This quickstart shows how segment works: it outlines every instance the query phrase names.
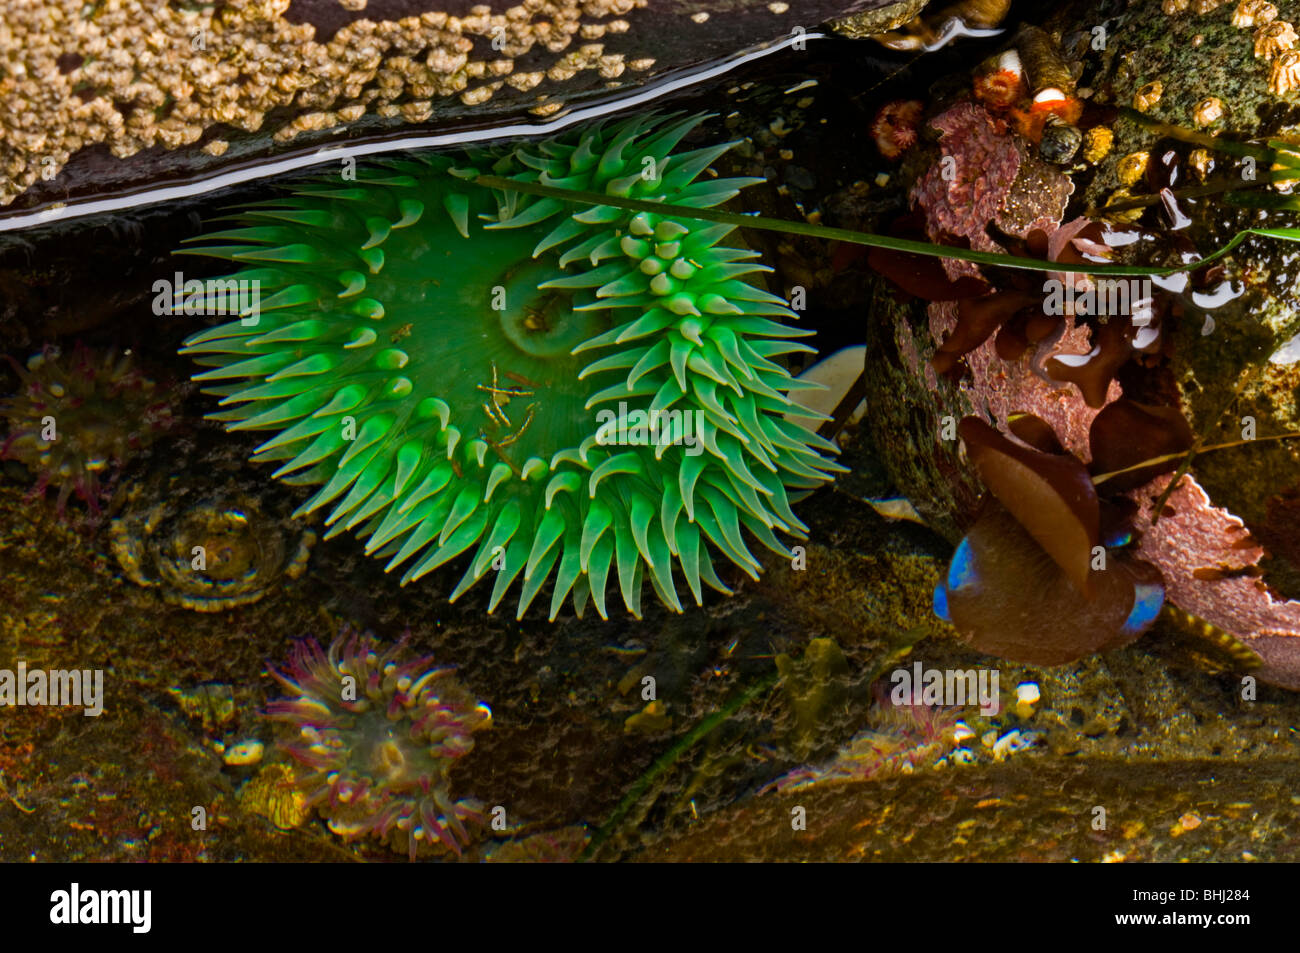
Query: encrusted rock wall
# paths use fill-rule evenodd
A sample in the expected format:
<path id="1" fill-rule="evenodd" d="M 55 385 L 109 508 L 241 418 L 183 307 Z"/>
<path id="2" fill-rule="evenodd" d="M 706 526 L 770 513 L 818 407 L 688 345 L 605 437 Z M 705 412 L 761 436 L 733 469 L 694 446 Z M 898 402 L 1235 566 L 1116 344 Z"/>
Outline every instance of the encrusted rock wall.
<path id="1" fill-rule="evenodd" d="M 12 212 L 80 198 L 130 191 L 343 140 L 557 117 L 574 104 L 621 93 L 705 63 L 808 31 L 829 18 L 893 5 L 886 0 L 557 0 L 503 0 L 474 4 L 466 0 L 231 0 L 217 3 L 131 0 L 10 0 L 0 24 L 0 202 Z"/>

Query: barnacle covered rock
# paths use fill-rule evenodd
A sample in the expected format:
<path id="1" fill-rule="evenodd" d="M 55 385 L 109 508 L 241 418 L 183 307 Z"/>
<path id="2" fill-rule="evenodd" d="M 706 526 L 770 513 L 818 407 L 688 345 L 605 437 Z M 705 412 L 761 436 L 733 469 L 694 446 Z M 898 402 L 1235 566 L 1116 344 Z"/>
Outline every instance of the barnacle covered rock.
<path id="1" fill-rule="evenodd" d="M 148 186 L 216 188 L 204 182 L 223 172 L 246 178 L 264 174 L 249 157 L 307 159 L 324 144 L 336 145 L 344 128 L 349 142 L 390 140 L 397 130 L 454 137 L 471 129 L 482 139 L 486 123 L 542 122 L 583 104 L 613 109 L 618 98 L 650 82 L 717 65 L 757 49 L 791 41 L 832 16 L 892 5 L 890 0 L 803 0 L 799 3 L 739 0 L 705 9 L 657 0 L 508 0 L 479 4 L 416 0 L 397 4 L 323 0 L 233 0 L 213 4 L 163 4 L 135 0 L 87 5 L 76 0 L 29 0 L 6 5 L 0 59 L 16 64 L 0 89 L 0 204 L 18 213 L 40 208 L 56 216 L 82 214 L 95 201 L 141 204 L 156 200 Z"/>
<path id="2" fill-rule="evenodd" d="M 603 618 L 611 569 L 625 605 L 636 616 L 647 576 L 662 602 L 680 612 L 675 566 L 700 604 L 703 584 L 729 592 L 713 567 L 717 552 L 755 578 L 762 567 L 744 540 L 744 531 L 777 553 L 790 554 L 775 533 L 804 534 L 789 500 L 832 477 L 834 445 L 783 416 L 797 407 L 790 394 L 814 386 L 791 378 L 779 358 L 808 348 L 789 339 L 803 334 L 772 319 L 796 317 L 782 300 L 743 279 L 766 269 L 749 261 L 756 253 L 719 244 L 734 229 L 677 216 L 562 203 L 474 184 L 482 173 L 564 187 L 708 208 L 731 198 L 750 180 L 699 178 L 728 144 L 674 154 L 675 146 L 702 120 L 696 117 L 640 118 L 591 128 L 538 143 L 464 156 L 425 155 L 358 172 L 356 182 L 305 182 L 284 198 L 244 210 L 240 227 L 208 236 L 206 246 L 189 250 L 249 265 L 233 277 L 263 286 L 261 315 L 195 333 L 183 351 L 211 368 L 195 377 L 224 399 L 216 417 L 235 430 L 277 430 L 253 459 L 283 462 L 275 474 L 296 483 L 325 485 L 300 509 L 306 514 L 330 505 L 328 536 L 353 528 L 391 569 L 405 563 L 404 584 L 466 552 L 470 557 L 452 599 L 486 576 L 493 579 L 490 609 L 520 580 L 519 616 L 552 578 L 551 618 L 571 594 L 579 612 L 590 598 Z"/>
<path id="3" fill-rule="evenodd" d="M 1171 355 L 1163 373 L 1147 376 L 1148 395 L 1126 387 L 1127 395 L 1152 404 L 1154 394 L 1176 387 L 1180 413 L 1211 442 L 1300 429 L 1295 393 L 1300 385 L 1300 365 L 1286 345 L 1300 334 L 1300 313 L 1293 243 L 1261 239 L 1247 241 L 1204 281 L 1195 276 L 1178 290 L 1190 313 L 1169 340 Z M 1168 21 L 1138 6 L 1123 31 L 1101 56 L 1100 68 L 1115 71 L 1115 95 L 1120 101 L 1142 82 L 1163 77 L 1167 92 L 1151 118 L 1182 127 L 1192 126 L 1198 105 L 1214 97 L 1229 106 L 1214 128 L 1223 139 L 1289 141 L 1297 131 L 1287 109 L 1279 106 L 1278 92 L 1290 101 L 1296 94 L 1284 72 L 1295 63 L 1294 50 L 1274 49 L 1272 59 L 1255 57 L 1255 36 L 1244 24 L 1233 25 L 1234 11 L 1226 6 L 1194 22 Z M 1270 501 L 1295 482 L 1300 466 L 1300 448 L 1294 440 L 1258 444 L 1248 450 L 1205 455 L 1196 462 L 1195 476 L 1216 507 L 1223 507 L 1266 536 Z M 1226 242 L 1240 227 L 1294 224 L 1292 212 L 1263 213 L 1251 206 L 1286 199 L 1261 176 L 1250 178 L 1253 163 L 1212 148 L 1214 176 L 1243 181 L 1242 194 L 1196 202 L 1178 201 L 1176 214 L 1186 219 L 1178 234 L 1204 254 Z M 1204 145 L 1164 137 L 1160 131 L 1123 119 L 1115 123 L 1116 156 L 1145 151 L 1161 169 L 1150 168 L 1135 184 L 1138 195 L 1156 193 L 1179 168 L 1198 161 L 1195 152 Z M 1084 199 L 1100 207 L 1125 173 L 1113 158 L 1103 162 Z M 1141 224 L 1157 229 L 1170 226 L 1170 214 L 1158 203 L 1147 208 Z M 1266 16 L 1253 27 L 1280 25 Z M 1285 594 L 1300 598 L 1300 589 L 1291 583 Z M 1280 24 L 1285 44 L 1295 32 Z M 1204 35 L 1202 47 L 1190 43 L 1194 34 Z M 1250 10 L 1267 11 L 1267 5 L 1250 4 Z"/>

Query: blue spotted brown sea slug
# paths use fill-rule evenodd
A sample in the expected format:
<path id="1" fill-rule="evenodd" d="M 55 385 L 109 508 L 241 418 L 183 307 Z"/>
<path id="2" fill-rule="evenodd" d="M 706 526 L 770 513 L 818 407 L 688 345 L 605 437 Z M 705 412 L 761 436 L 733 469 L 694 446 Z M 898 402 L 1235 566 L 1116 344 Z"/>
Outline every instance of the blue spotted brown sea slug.
<path id="1" fill-rule="evenodd" d="M 559 202 L 475 185 L 478 174 L 704 209 L 728 201 L 753 179 L 715 178 L 707 171 L 730 144 L 673 152 L 704 116 L 637 118 L 463 155 L 417 155 L 358 170 L 355 181 L 310 181 L 281 198 L 244 207 L 234 228 L 207 235 L 188 252 L 223 257 L 244 266 L 229 278 L 260 283 L 261 314 L 197 332 L 183 350 L 209 369 L 195 378 L 223 400 L 216 417 L 233 430 L 275 430 L 252 459 L 282 462 L 274 476 L 321 487 L 299 512 L 330 506 L 327 537 L 351 528 L 408 583 L 467 552 L 467 565 L 450 598 L 491 575 L 491 609 L 518 580 L 520 616 L 550 579 L 552 619 L 570 595 L 580 613 L 589 598 L 603 618 L 611 573 L 628 611 L 638 616 L 646 578 L 664 604 L 680 612 L 678 571 L 699 605 L 703 584 L 728 592 L 713 563 L 719 553 L 754 578 L 762 569 L 749 540 L 789 556 L 778 534 L 800 538 L 807 530 L 790 509 L 791 498 L 825 483 L 840 467 L 825 456 L 834 445 L 785 418 L 804 383 L 789 375 L 782 356 L 810 350 L 782 320 L 795 317 L 784 301 L 747 280 L 765 269 L 750 251 L 721 244 L 733 228 L 680 216 Z M 609 426 L 609 410 L 630 426 Z"/>

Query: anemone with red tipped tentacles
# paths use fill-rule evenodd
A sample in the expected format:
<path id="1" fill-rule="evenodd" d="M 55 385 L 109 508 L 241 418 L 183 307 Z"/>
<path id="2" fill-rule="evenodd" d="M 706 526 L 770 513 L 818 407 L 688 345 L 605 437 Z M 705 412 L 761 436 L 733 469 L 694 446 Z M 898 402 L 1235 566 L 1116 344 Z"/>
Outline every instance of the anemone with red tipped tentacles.
<path id="1" fill-rule="evenodd" d="M 917 142 L 919 124 L 925 105 L 918 100 L 900 100 L 887 103 L 879 109 L 871 125 L 871 136 L 883 158 L 891 160 L 897 159 Z"/>
<path id="2" fill-rule="evenodd" d="M 431 657 L 406 657 L 404 640 L 388 646 L 370 634 L 344 628 L 327 650 L 312 638 L 296 641 L 284 671 L 269 668 L 269 673 L 290 695 L 267 706 L 271 719 L 293 727 L 293 733 L 279 742 L 281 749 L 308 770 L 299 778 L 309 803 L 324 817 L 330 830 L 348 840 L 371 836 L 416 859 L 417 854 L 442 847 L 459 855 L 471 839 L 471 828 L 482 823 L 482 806 L 473 800 L 453 800 L 448 779 L 449 767 L 474 747 L 474 733 L 490 724 L 491 711 L 452 678 L 450 668 L 434 666 Z"/>

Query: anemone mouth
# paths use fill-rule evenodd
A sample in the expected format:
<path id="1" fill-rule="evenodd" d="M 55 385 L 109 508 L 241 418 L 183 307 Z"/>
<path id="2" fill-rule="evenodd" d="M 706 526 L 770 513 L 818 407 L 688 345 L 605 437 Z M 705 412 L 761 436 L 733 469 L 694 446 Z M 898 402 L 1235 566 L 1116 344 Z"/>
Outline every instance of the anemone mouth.
<path id="1" fill-rule="evenodd" d="M 270 563 L 277 562 L 283 557 L 281 551 L 263 552 L 261 537 L 250 529 L 248 516 L 236 506 L 208 511 L 189 512 L 183 516 L 171 544 L 175 561 L 182 564 L 192 559 L 194 547 L 199 547 L 205 555 L 205 571 L 209 579 L 217 584 L 229 585 L 250 581 Z"/>
<path id="2" fill-rule="evenodd" d="M 698 604 L 705 584 L 727 593 L 710 556 L 718 552 L 753 577 L 762 569 L 745 538 L 789 556 L 777 533 L 800 537 L 805 529 L 789 508 L 789 494 L 819 486 L 841 469 L 825 456 L 835 446 L 785 418 L 802 383 L 790 377 L 780 357 L 811 348 L 790 340 L 805 335 L 774 320 L 795 317 L 782 300 L 742 279 L 765 270 L 748 251 L 720 245 L 732 228 L 666 215 L 564 204 L 472 184 L 479 166 L 505 177 L 703 208 L 725 202 L 750 180 L 697 178 L 729 145 L 676 153 L 672 150 L 703 116 L 643 118 L 570 132 L 556 139 L 459 157 L 435 155 L 389 162 L 345 184 L 318 181 L 299 185 L 291 195 L 243 210 L 237 228 L 213 234 L 190 252 L 225 257 L 247 267 L 220 281 L 253 288 L 234 321 L 197 333 L 183 350 L 211 369 L 195 376 L 224 400 L 216 417 L 235 429 L 281 431 L 259 447 L 253 459 L 283 462 L 275 476 L 322 487 L 300 512 L 333 504 L 327 536 L 352 528 L 391 569 L 409 561 L 404 584 L 469 551 L 470 563 L 451 599 L 490 573 L 495 578 L 489 612 L 518 580 L 521 615 L 546 582 L 553 581 L 551 619 L 570 595 L 579 614 L 589 599 L 605 617 L 605 590 L 611 574 L 629 611 L 637 615 L 646 578 L 664 604 L 681 612 L 673 569 L 679 569 Z"/>
<path id="3" fill-rule="evenodd" d="M 607 330 L 611 326 L 608 314 L 602 311 L 577 311 L 573 293 L 555 290 L 541 290 L 540 286 L 556 275 L 557 268 L 553 261 L 531 260 L 518 264 L 507 271 L 501 283 L 494 288 L 493 309 L 500 303 L 499 318 L 502 333 L 523 354 L 535 358 L 563 358 L 586 341 Z"/>

